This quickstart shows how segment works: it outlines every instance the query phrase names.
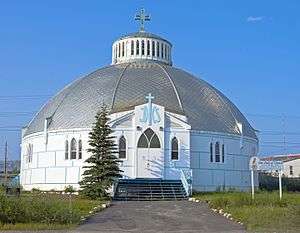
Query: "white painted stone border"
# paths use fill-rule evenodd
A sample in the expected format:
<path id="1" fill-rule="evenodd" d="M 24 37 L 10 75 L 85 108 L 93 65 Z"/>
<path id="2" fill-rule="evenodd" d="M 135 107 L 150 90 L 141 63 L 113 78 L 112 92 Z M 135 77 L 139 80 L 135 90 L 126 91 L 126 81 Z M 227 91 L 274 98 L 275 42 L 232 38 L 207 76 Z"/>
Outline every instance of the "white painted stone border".
<path id="1" fill-rule="evenodd" d="M 111 201 L 107 201 L 109 202 L 103 203 L 101 205 L 95 206 L 90 212 L 89 210 L 89 214 L 84 216 L 81 216 L 80 224 L 82 224 L 84 222 L 90 217 L 96 213 L 101 211 L 111 206 Z"/>
<path id="2" fill-rule="evenodd" d="M 211 208 L 212 211 L 223 216 L 228 219 L 237 223 L 241 225 L 245 225 L 240 221 L 238 221 L 234 219 L 230 213 L 223 212 L 225 211 L 222 209 L 217 209 Z M 188 201 L 198 203 L 202 202 L 198 199 L 194 198 L 189 198 Z M 209 200 L 208 202 L 207 200 L 207 204 L 210 204 Z"/>

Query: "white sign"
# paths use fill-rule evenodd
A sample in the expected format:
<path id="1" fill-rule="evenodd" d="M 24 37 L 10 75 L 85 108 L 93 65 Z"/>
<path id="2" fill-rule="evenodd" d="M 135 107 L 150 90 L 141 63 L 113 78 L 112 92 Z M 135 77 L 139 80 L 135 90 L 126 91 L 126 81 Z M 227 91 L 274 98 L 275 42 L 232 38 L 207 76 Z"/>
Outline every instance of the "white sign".
<path id="1" fill-rule="evenodd" d="M 259 169 L 257 170 L 266 171 L 276 171 L 278 172 L 283 170 L 283 162 L 281 161 L 269 161 L 263 160 L 265 161 L 260 161 L 258 167 Z"/>
<path id="2" fill-rule="evenodd" d="M 249 169 L 251 170 L 258 171 L 256 170 L 265 171 L 270 171 L 268 172 L 276 171 L 278 172 L 283 170 L 283 163 L 282 161 L 264 160 L 260 160 L 258 157 L 254 156 L 255 157 L 251 157 L 249 163 Z"/>

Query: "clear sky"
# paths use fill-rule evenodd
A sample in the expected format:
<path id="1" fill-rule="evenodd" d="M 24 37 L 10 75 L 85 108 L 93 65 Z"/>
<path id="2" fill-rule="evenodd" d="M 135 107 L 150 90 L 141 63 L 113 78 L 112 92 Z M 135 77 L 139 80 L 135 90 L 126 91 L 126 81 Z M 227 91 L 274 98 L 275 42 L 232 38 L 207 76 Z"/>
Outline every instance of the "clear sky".
<path id="1" fill-rule="evenodd" d="M 107 1 L 92 0 L 86 1 L 63 0 L 33 1 L 1 0 L 0 5 L 0 159 L 3 159 L 3 146 L 6 139 L 9 144 L 9 153 L 11 158 L 19 158 L 20 132 L 18 128 L 26 124 L 47 99 L 73 80 L 110 63 L 112 42 L 121 35 L 138 30 L 138 25 L 133 19 L 134 14 L 143 6 L 153 19 L 146 26 L 146 30 L 160 35 L 173 42 L 173 60 L 175 66 L 182 68 L 207 81 L 220 90 L 236 104 L 256 129 L 260 130 L 261 148 L 259 152 L 263 155 L 273 153 L 300 152 L 300 66 L 300 22 L 299 18 L 300 0 L 223 0 L 194 0 L 166 0 L 162 1 L 156 0 L 147 1 L 137 0 Z"/>

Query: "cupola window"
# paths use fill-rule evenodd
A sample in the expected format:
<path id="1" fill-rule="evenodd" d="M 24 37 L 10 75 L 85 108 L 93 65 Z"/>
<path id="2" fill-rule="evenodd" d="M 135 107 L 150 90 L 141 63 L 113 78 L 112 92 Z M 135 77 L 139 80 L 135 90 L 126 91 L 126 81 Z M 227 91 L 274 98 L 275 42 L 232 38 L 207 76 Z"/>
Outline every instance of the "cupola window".
<path id="1" fill-rule="evenodd" d="M 137 39 L 136 44 L 136 55 L 139 55 L 139 41 Z"/>
<path id="2" fill-rule="evenodd" d="M 155 54 L 155 41 L 152 41 L 152 55 L 154 58 Z"/>
<path id="3" fill-rule="evenodd" d="M 145 55 L 145 42 L 143 39 L 141 42 L 141 55 Z"/>
<path id="4" fill-rule="evenodd" d="M 134 41 L 132 39 L 131 44 L 131 55 L 134 55 Z"/>
<path id="5" fill-rule="evenodd" d="M 165 49 L 165 57 L 168 61 L 168 46 L 166 44 Z"/>
<path id="6" fill-rule="evenodd" d="M 150 54 L 150 42 L 151 41 L 147 40 L 147 56 L 151 55 Z"/>

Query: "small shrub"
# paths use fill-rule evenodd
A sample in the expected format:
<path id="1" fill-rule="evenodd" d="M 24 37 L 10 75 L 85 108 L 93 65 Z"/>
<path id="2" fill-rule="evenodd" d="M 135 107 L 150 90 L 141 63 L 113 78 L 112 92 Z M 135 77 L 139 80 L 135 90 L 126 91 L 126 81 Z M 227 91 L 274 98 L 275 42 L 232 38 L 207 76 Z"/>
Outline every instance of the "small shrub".
<path id="1" fill-rule="evenodd" d="M 81 214 L 79 210 L 73 209 L 68 200 L 59 199 L 55 196 L 45 195 L 41 195 L 37 198 L 33 196 L 29 196 L 17 198 L 8 198 L 4 195 L 0 195 L 0 223 L 4 224 L 27 223 L 34 223 L 57 224 L 70 224 L 79 222 Z"/>
<path id="2" fill-rule="evenodd" d="M 75 192 L 76 192 L 76 191 L 73 186 L 69 185 L 70 186 L 66 186 L 64 190 L 65 193 L 70 193 L 71 194 Z"/>
<path id="3" fill-rule="evenodd" d="M 41 193 L 41 190 L 37 188 L 32 188 L 31 191 L 32 193 L 37 194 Z"/>

